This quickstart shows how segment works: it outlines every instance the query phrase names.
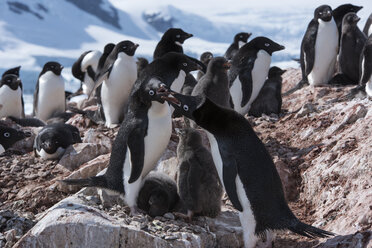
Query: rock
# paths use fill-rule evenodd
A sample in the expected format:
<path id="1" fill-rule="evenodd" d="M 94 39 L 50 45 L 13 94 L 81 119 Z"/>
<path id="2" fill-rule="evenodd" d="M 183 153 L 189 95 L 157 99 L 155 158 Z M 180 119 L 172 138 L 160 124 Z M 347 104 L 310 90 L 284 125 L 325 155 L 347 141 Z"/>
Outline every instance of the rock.
<path id="1" fill-rule="evenodd" d="M 310 103 L 306 103 L 299 111 L 296 115 L 295 118 L 300 118 L 305 116 L 311 113 L 316 112 L 316 106 L 315 108 L 314 104 Z"/>
<path id="2" fill-rule="evenodd" d="M 111 139 L 106 136 L 102 134 L 103 133 L 92 128 L 89 129 L 84 134 L 83 143 L 89 143 L 100 144 L 104 146 L 110 151 L 111 151 L 112 143 Z"/>
<path id="3" fill-rule="evenodd" d="M 177 180 L 178 162 L 177 158 L 175 157 L 173 157 L 166 160 L 161 161 L 158 165 L 156 169 L 158 171 L 166 174 L 172 178 L 172 179 Z"/>
<path id="4" fill-rule="evenodd" d="M 164 217 L 168 219 L 173 220 L 175 219 L 175 216 L 171 213 L 166 213 L 165 212 Z"/>
<path id="5" fill-rule="evenodd" d="M 72 171 L 76 169 L 81 165 L 95 158 L 100 155 L 110 152 L 109 148 L 105 146 L 100 144 L 88 143 L 78 143 L 72 145 L 67 148 L 65 153 L 62 157 L 59 162 L 59 164 L 68 169 Z"/>
<path id="6" fill-rule="evenodd" d="M 15 240 L 16 234 L 16 230 L 14 229 L 12 229 L 4 233 L 5 235 L 5 239 L 7 242 L 11 242 Z"/>
<path id="7" fill-rule="evenodd" d="M 368 231 L 364 232 L 358 232 L 354 234 L 342 236 L 338 236 L 334 238 L 330 239 L 323 243 L 313 247 L 316 248 L 364 248 L 364 247 L 368 248 L 372 247 L 372 231 Z"/>

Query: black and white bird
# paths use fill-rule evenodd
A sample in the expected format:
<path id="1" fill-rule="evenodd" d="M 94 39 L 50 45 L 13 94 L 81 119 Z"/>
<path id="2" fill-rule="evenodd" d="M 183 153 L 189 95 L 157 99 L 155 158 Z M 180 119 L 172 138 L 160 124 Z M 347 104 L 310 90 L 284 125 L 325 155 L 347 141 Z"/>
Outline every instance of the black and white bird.
<path id="1" fill-rule="evenodd" d="M 0 154 L 1 154 L 11 147 L 18 141 L 30 136 L 30 134 L 25 132 L 16 130 L 16 129 L 0 125 Z M 1 107 L 0 105 L 0 109 L 1 111 Z"/>
<path id="2" fill-rule="evenodd" d="M 0 82 L 0 104 L 2 107 L 0 110 L 0 118 L 5 117 L 11 116 L 13 117 L 20 118 L 24 117 L 24 105 L 23 96 L 22 83 L 19 77 L 15 74 L 4 74 Z"/>
<path id="3" fill-rule="evenodd" d="M 183 48 L 182 46 L 185 40 L 193 36 L 192 34 L 187 33 L 181 29 L 177 28 L 169 28 L 163 35 L 156 47 L 153 55 L 153 59 L 159 58 L 160 57 L 169 52 L 176 52 L 183 53 Z"/>
<path id="4" fill-rule="evenodd" d="M 228 48 L 224 55 L 224 56 L 227 60 L 231 60 L 242 46 L 246 44 L 249 38 L 252 34 L 253 33 L 242 32 L 240 33 L 239 33 L 234 36 L 234 40 L 233 42 Z"/>

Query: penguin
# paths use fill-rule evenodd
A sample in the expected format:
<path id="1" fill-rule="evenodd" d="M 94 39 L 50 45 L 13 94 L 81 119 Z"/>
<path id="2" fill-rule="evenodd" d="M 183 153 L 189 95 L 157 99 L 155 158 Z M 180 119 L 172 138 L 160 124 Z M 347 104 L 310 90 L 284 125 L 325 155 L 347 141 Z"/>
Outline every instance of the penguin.
<path id="1" fill-rule="evenodd" d="M 195 96 L 185 96 L 170 90 L 162 90 L 157 92 L 167 101 L 182 112 L 184 116 L 193 120 L 201 127 L 206 130 L 211 146 L 212 155 L 218 174 L 227 194 L 233 205 L 239 212 L 239 216 L 243 231 L 244 244 L 246 248 L 254 248 L 259 238 L 271 231 L 287 229 L 295 233 L 311 238 L 332 236 L 334 234 L 301 222 L 293 213 L 286 202 L 282 185 L 280 178 L 272 159 L 265 147 L 245 118 L 233 110 L 219 106 L 203 95 Z"/>
<path id="2" fill-rule="evenodd" d="M 365 91 L 369 97 L 372 97 L 372 35 L 370 35 L 367 40 L 363 48 L 360 60 L 360 80 L 359 84 L 360 88 L 365 90 Z"/>
<path id="3" fill-rule="evenodd" d="M 360 19 L 355 13 L 352 12 L 345 15 L 343 19 L 342 26 L 342 32 L 340 46 L 340 50 L 338 58 L 339 62 L 339 73 L 335 75 L 332 79 L 330 83 L 333 84 L 359 84 L 359 76 L 360 70 L 359 66 L 361 53 L 367 38 L 363 32 L 358 28 L 357 24 Z"/>
<path id="4" fill-rule="evenodd" d="M 176 52 L 183 53 L 183 49 L 182 46 L 184 41 L 189 38 L 193 36 L 194 35 L 185 32 L 181 29 L 177 28 L 169 28 L 163 35 L 156 47 L 153 55 L 153 59 L 159 58 L 160 57 L 169 52 Z"/>
<path id="5" fill-rule="evenodd" d="M 207 67 L 210 61 L 213 57 L 213 54 L 211 52 L 207 51 L 207 52 L 202 53 L 200 57 L 200 61 Z M 197 81 L 199 81 L 201 77 L 205 74 L 203 71 L 199 70 L 197 74 Z M 183 92 L 182 94 L 184 94 Z"/>
<path id="6" fill-rule="evenodd" d="M 152 217 L 162 216 L 166 213 L 171 212 L 175 209 L 179 201 L 179 196 L 177 192 L 177 186 L 176 182 L 167 175 L 163 173 L 153 171 L 148 174 L 144 179 L 143 184 L 139 192 L 137 200 L 137 204 L 138 208 L 144 211 Z"/>
<path id="7" fill-rule="evenodd" d="M 101 72 L 103 68 L 108 57 L 115 47 L 115 44 L 111 43 L 107 43 L 109 44 L 106 44 L 103 50 L 103 52 L 100 58 L 97 66 L 95 82 L 97 79 L 97 75 L 101 74 Z"/>
<path id="8" fill-rule="evenodd" d="M 79 131 L 76 127 L 68 124 L 60 123 L 55 123 L 44 126 L 40 131 L 36 137 L 34 143 L 34 150 L 36 155 L 46 160 L 51 159 L 57 159 L 61 157 L 69 146 L 76 143 L 82 143 Z"/>
<path id="9" fill-rule="evenodd" d="M 6 75 L 13 74 L 19 77 L 19 74 L 21 66 L 17 66 L 19 67 L 15 67 L 7 70 L 2 74 L 2 78 Z"/>
<path id="10" fill-rule="evenodd" d="M 228 48 L 224 55 L 224 56 L 227 60 L 231 60 L 241 47 L 246 44 L 249 38 L 252 34 L 253 33 L 242 32 L 241 33 L 237 33 L 234 37 L 234 41 L 233 42 Z"/>
<path id="11" fill-rule="evenodd" d="M 84 179 L 70 180 L 64 180 L 65 183 L 75 185 L 105 188 L 118 193 L 122 195 L 126 203 L 131 209 L 131 214 L 136 214 L 138 210 L 136 203 L 139 191 L 144 177 L 153 169 L 168 145 L 172 131 L 172 121 L 171 116 L 173 109 L 169 105 L 159 98 L 156 92 L 163 83 L 175 91 L 180 91 L 186 74 L 192 71 L 199 69 L 199 64 L 195 63 L 193 59 L 181 53 L 170 52 L 158 59 L 156 59 L 147 66 L 136 81 L 131 92 L 125 117 L 121 125 L 113 145 L 109 165 L 105 174 L 101 176 Z"/>
<path id="12" fill-rule="evenodd" d="M 137 77 L 139 77 L 141 72 L 142 72 L 145 67 L 149 64 L 149 62 L 146 58 L 140 57 L 138 57 L 137 60 L 136 65 L 137 63 Z"/>
<path id="13" fill-rule="evenodd" d="M 107 58 L 101 71 L 98 72 L 96 79 L 97 80 L 92 92 L 102 84 L 101 93 L 100 95 L 105 119 L 105 125 L 108 127 L 114 127 L 121 123 L 124 117 L 125 110 L 132 87 L 137 78 L 137 66 L 134 58 L 134 54 L 139 45 L 127 40 L 118 43 Z"/>
<path id="14" fill-rule="evenodd" d="M 226 107 L 231 107 L 230 100 L 229 87 L 229 83 L 227 73 L 231 65 L 224 57 L 216 57 L 212 58 L 208 65 L 206 73 L 198 82 L 198 83 L 194 88 L 191 95 L 198 95 L 203 93 L 208 96 L 211 100 L 220 105 Z"/>
<path id="15" fill-rule="evenodd" d="M 2 154 L 4 152 L 18 141 L 31 136 L 31 135 L 32 134 L 21 131 L 16 130 L 16 129 L 0 125 L 0 154 Z"/>
<path id="16" fill-rule="evenodd" d="M 22 90 L 22 84 L 20 78 L 15 74 L 5 74 L 2 78 L 0 82 L 0 103 L 3 107 L 0 110 L 0 118 L 10 116 L 20 118 L 24 117 L 24 106 Z"/>
<path id="17" fill-rule="evenodd" d="M 339 42 L 340 42 L 342 30 L 342 22 L 343 18 L 347 13 L 352 12 L 357 13 L 364 7 L 360 6 L 356 6 L 351 4 L 344 4 L 337 7 L 337 8 L 332 11 L 332 15 L 336 23 L 339 35 Z"/>
<path id="18" fill-rule="evenodd" d="M 178 165 L 177 180 L 178 190 L 180 197 L 182 206 L 187 210 L 187 218 L 190 222 L 194 214 L 214 218 L 220 213 L 221 209 L 222 187 L 219 181 L 218 175 L 214 165 L 212 156 L 208 149 L 203 145 L 201 135 L 197 130 L 190 128 L 176 130 L 179 140 L 177 148 L 177 155 Z"/>
<path id="19" fill-rule="evenodd" d="M 279 115 L 281 111 L 282 101 L 281 91 L 282 85 L 282 74 L 287 71 L 275 66 L 270 68 L 268 78 L 265 82 L 259 94 L 256 99 L 252 104 L 249 114 L 256 117 L 259 117 L 263 114 L 269 115 L 273 113 Z"/>
<path id="20" fill-rule="evenodd" d="M 239 49 L 238 53 L 234 57 L 231 64 L 232 64 L 229 72 L 230 92 L 232 99 L 234 110 L 243 115 L 248 113 L 251 103 L 255 100 L 267 77 L 270 66 L 272 53 L 278 51 L 285 49 L 285 47 L 265 37 L 256 37 L 245 45 Z"/>
<path id="21" fill-rule="evenodd" d="M 372 15 L 371 13 L 367 20 L 363 29 L 363 33 L 368 37 L 372 34 Z"/>
<path id="22" fill-rule="evenodd" d="M 43 121 L 45 121 L 50 118 L 54 115 L 65 112 L 65 107 L 66 103 L 65 98 L 65 90 L 64 81 L 61 75 L 61 72 L 63 68 L 58 62 L 51 61 L 46 63 L 43 68 L 39 76 L 36 86 L 34 94 L 33 107 L 33 116 Z"/>
<path id="23" fill-rule="evenodd" d="M 31 117 L 25 118 L 18 118 L 10 116 L 9 117 L 10 119 L 17 124 L 23 127 L 42 127 L 46 125 L 46 123 L 36 118 Z"/>
<path id="24" fill-rule="evenodd" d="M 73 65 L 71 69 L 72 71 L 72 75 L 76 78 L 80 80 L 82 85 L 81 87 L 84 94 L 89 95 L 94 87 L 95 83 L 95 77 L 100 57 L 103 55 L 100 51 L 94 50 L 95 51 L 90 50 L 83 53 Z"/>

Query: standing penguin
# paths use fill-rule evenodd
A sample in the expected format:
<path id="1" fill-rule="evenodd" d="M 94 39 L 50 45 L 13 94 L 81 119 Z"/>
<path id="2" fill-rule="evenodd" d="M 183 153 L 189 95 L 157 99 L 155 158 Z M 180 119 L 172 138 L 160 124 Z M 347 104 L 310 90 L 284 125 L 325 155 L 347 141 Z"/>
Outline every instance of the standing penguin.
<path id="1" fill-rule="evenodd" d="M 182 46 L 184 41 L 189 38 L 193 36 L 194 35 L 185 32 L 181 29 L 177 28 L 169 28 L 163 35 L 161 39 L 157 45 L 154 52 L 153 57 L 155 59 L 160 57 L 169 52 L 176 52 L 183 53 L 183 49 Z"/>
<path id="2" fill-rule="evenodd" d="M 249 38 L 252 34 L 253 33 L 242 32 L 240 33 L 239 33 L 234 36 L 234 40 L 233 42 L 228 48 L 224 55 L 225 58 L 229 60 L 231 60 L 242 46 L 246 44 Z"/>
<path id="3" fill-rule="evenodd" d="M 61 75 L 61 72 L 63 68 L 58 62 L 47 62 L 44 66 L 39 76 L 36 86 L 34 94 L 34 98 L 33 115 L 39 119 L 45 121 L 57 114 L 65 112 L 65 92 L 64 81 Z"/>
<path id="4" fill-rule="evenodd" d="M 105 120 L 105 124 L 107 127 L 111 127 L 121 123 L 123 119 L 130 92 L 137 77 L 137 68 L 134 56 L 136 50 L 139 45 L 127 40 L 119 42 L 107 58 L 102 69 L 96 77 L 97 81 L 93 91 L 102 84 L 101 93 L 101 98 Z"/>
<path id="5" fill-rule="evenodd" d="M 360 6 L 356 6 L 351 4 L 344 4 L 337 7 L 337 8 L 332 11 L 332 15 L 336 23 L 339 35 L 339 43 L 340 41 L 340 40 L 342 32 L 342 24 L 343 18 L 347 13 L 352 12 L 357 13 L 364 7 Z"/>
<path id="6" fill-rule="evenodd" d="M 18 118 L 24 117 L 24 106 L 22 90 L 22 84 L 20 79 L 17 75 L 13 74 L 5 74 L 2 78 L 0 82 L 0 104 L 2 107 L 0 110 L 0 118 L 10 116 Z"/>
<path id="7" fill-rule="evenodd" d="M 4 152 L 14 144 L 18 141 L 30 136 L 31 135 L 22 131 L 18 131 L 15 129 L 8 127 L 0 125 L 0 154 L 2 154 Z M 1 111 L 1 107 L 0 109 Z"/>
<path id="8" fill-rule="evenodd" d="M 172 109 L 169 105 L 159 98 L 156 91 L 162 83 L 176 91 L 180 91 L 186 74 L 194 70 L 198 70 L 198 65 L 190 58 L 184 54 L 171 52 L 158 59 L 155 60 L 146 67 L 137 80 L 131 92 L 126 114 L 113 145 L 109 166 L 105 174 L 101 176 L 85 179 L 69 180 L 65 180 L 66 183 L 84 186 L 92 186 L 106 188 L 120 193 L 124 195 L 124 200 L 131 209 L 133 214 L 136 213 L 136 202 L 139 191 L 141 187 L 143 178 L 155 167 L 157 162 L 165 150 L 169 142 L 172 131 L 172 121 L 171 117 Z"/>
<path id="9" fill-rule="evenodd" d="M 256 117 L 260 117 L 263 114 L 269 115 L 273 113 L 279 115 L 281 111 L 282 101 L 281 91 L 282 87 L 282 74 L 287 70 L 282 70 L 278 67 L 275 66 L 270 68 L 268 78 L 265 82 L 259 94 L 256 99 L 252 104 L 249 114 Z"/>
<path id="10" fill-rule="evenodd" d="M 99 60 L 102 55 L 103 54 L 99 51 L 87 51 L 82 54 L 77 61 L 73 64 L 72 69 L 72 75 L 76 78 L 80 80 L 82 84 L 82 90 L 84 94 L 89 95 L 94 87 L 95 83 L 95 78 L 96 72 L 98 65 Z"/>
<path id="11" fill-rule="evenodd" d="M 191 128 L 185 128 L 187 129 L 178 130 L 177 133 L 180 139 L 178 144 L 177 151 L 178 167 L 177 178 L 178 190 L 180 197 L 182 206 L 186 207 L 188 220 L 191 221 L 194 214 L 215 218 L 220 213 L 221 209 L 222 186 L 220 184 L 217 172 L 214 165 L 212 156 L 208 149 L 203 145 L 201 136 L 198 131 Z"/>
<path id="12" fill-rule="evenodd" d="M 163 98 L 183 113 L 187 117 L 192 119 L 201 127 L 208 131 L 208 136 L 211 146 L 212 156 L 221 181 L 232 204 L 239 212 L 239 216 L 243 231 L 244 242 L 246 248 L 254 248 L 260 236 L 264 235 L 271 231 L 287 229 L 298 234 L 308 237 L 326 237 L 334 234 L 303 223 L 297 219 L 288 206 L 285 199 L 282 184 L 278 173 L 270 155 L 261 141 L 257 136 L 247 120 L 241 115 L 232 110 L 218 106 L 204 96 L 186 96 L 170 91 L 162 90 Z"/>
<path id="13" fill-rule="evenodd" d="M 207 68 L 210 61 L 213 57 L 213 54 L 211 52 L 207 51 L 207 52 L 202 53 L 200 57 L 200 60 Z M 203 71 L 199 70 L 197 74 L 197 81 L 199 81 L 199 80 L 205 73 Z M 182 94 L 184 94 L 183 92 Z"/>
<path id="14" fill-rule="evenodd" d="M 359 87 L 365 90 L 365 91 L 369 97 L 372 97 L 372 35 L 370 35 L 367 40 L 365 44 L 361 55 L 360 64 L 360 78 Z"/>
<path id="15" fill-rule="evenodd" d="M 372 34 L 372 15 L 371 13 L 367 20 L 363 29 L 363 33 L 368 37 Z"/>
<path id="16" fill-rule="evenodd" d="M 331 84 L 358 84 L 359 80 L 360 66 L 359 68 L 360 61 L 360 57 L 367 38 L 363 32 L 358 28 L 357 24 L 360 19 L 355 13 L 352 12 L 345 15 L 343 19 L 342 27 L 342 31 L 339 56 L 339 74 L 335 75 L 332 79 Z"/>
<path id="17" fill-rule="evenodd" d="M 267 77 L 270 66 L 272 53 L 278 51 L 285 49 L 285 47 L 265 37 L 257 37 L 239 49 L 238 53 L 234 56 L 229 74 L 230 89 L 234 110 L 243 115 L 245 115 L 249 111 L 251 103 L 255 100 Z"/>

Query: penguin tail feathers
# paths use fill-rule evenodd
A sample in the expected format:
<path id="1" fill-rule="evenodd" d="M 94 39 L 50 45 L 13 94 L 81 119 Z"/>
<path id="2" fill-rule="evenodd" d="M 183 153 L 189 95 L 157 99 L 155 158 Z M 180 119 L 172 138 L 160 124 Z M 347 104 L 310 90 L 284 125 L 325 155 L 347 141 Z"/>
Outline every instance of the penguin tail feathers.
<path id="1" fill-rule="evenodd" d="M 298 84 L 291 89 L 281 95 L 286 96 L 287 96 L 291 94 L 304 87 L 304 86 L 309 84 L 307 80 L 306 79 L 302 79 Z"/>
<path id="2" fill-rule="evenodd" d="M 70 185 L 72 185 L 84 187 L 93 187 L 108 188 L 106 180 L 104 176 L 94 176 L 96 177 L 92 177 L 83 179 L 69 179 L 61 180 L 60 182 Z"/>
<path id="3" fill-rule="evenodd" d="M 331 236 L 335 236 L 335 234 L 331 232 L 326 231 L 312 226 L 304 223 L 296 219 L 289 227 L 287 227 L 289 230 L 293 232 L 309 238 L 323 238 Z"/>

